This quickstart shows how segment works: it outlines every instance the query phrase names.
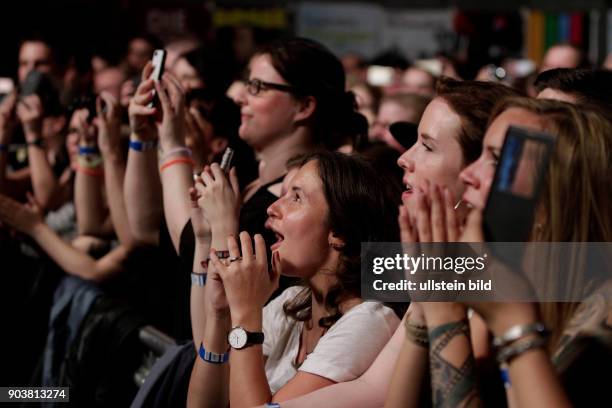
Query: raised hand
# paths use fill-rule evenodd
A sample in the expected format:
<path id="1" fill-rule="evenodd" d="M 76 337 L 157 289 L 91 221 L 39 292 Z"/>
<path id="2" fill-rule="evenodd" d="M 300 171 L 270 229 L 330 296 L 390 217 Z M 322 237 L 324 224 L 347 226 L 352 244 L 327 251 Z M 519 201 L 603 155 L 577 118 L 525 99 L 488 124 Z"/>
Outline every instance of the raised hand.
<path id="1" fill-rule="evenodd" d="M 36 140 L 42 136 L 43 107 L 39 96 L 35 94 L 25 96 L 25 97 L 18 102 L 17 107 L 17 115 L 23 126 L 24 133 L 27 141 L 31 142 Z"/>
<path id="2" fill-rule="evenodd" d="M 4 195 L 0 194 L 0 221 L 5 224 L 23 233 L 30 235 L 32 234 L 36 226 L 43 223 L 42 214 L 40 208 L 31 194 L 27 192 L 28 204 L 26 205 L 18 202 Z"/>
<path id="3" fill-rule="evenodd" d="M 185 94 L 177 79 L 166 72 L 160 82 L 155 83 L 155 87 L 162 109 L 162 120 L 159 126 L 160 148 L 164 151 L 185 145 Z"/>
<path id="4" fill-rule="evenodd" d="M 257 233 L 254 238 L 255 246 L 254 253 L 250 235 L 243 231 L 240 235 L 241 248 L 239 249 L 235 236 L 229 236 L 227 240 L 230 258 L 225 263 L 216 256 L 214 249 L 211 249 L 211 259 L 214 267 L 221 277 L 229 305 L 233 323 L 240 323 L 251 318 L 260 319 L 263 307 L 273 292 L 277 289 L 280 275 L 280 264 L 277 252 L 274 256 L 272 272 L 268 270 L 265 240 Z"/>
<path id="5" fill-rule="evenodd" d="M 92 124 L 88 123 L 87 119 L 89 115 L 89 111 L 85 107 L 77 110 L 73 113 L 73 117 L 75 118 L 77 126 L 77 132 L 79 136 L 79 145 L 90 146 L 97 144 L 96 135 L 96 128 Z"/>
<path id="6" fill-rule="evenodd" d="M 131 131 L 135 134 L 142 140 L 149 140 L 157 138 L 157 130 L 154 121 L 154 116 L 158 110 L 154 107 L 149 108 L 148 104 L 153 100 L 155 84 L 153 79 L 148 79 L 153 68 L 150 61 L 143 70 L 142 77 L 142 81 L 138 87 L 134 96 L 130 101 L 128 109 Z"/>
<path id="7" fill-rule="evenodd" d="M 114 96 L 107 92 L 102 92 L 96 101 L 96 109 L 97 113 L 96 122 L 99 130 L 98 135 L 98 145 L 100 150 L 103 155 L 116 154 L 120 151 L 121 146 L 120 141 L 121 111 L 119 103 Z"/>
<path id="8" fill-rule="evenodd" d="M 12 133 L 15 123 L 14 116 L 17 100 L 17 96 L 16 92 L 12 92 L 8 94 L 0 104 L 0 144 L 4 145 L 8 145 L 11 139 Z"/>
<path id="9" fill-rule="evenodd" d="M 234 168 L 230 171 L 229 180 L 216 162 L 210 166 L 206 166 L 200 177 L 202 182 L 195 185 L 199 195 L 198 205 L 202 208 L 210 224 L 212 231 L 218 231 L 226 235 L 234 233 L 238 228 L 238 219 L 241 202 L 240 189 L 236 173 Z"/>

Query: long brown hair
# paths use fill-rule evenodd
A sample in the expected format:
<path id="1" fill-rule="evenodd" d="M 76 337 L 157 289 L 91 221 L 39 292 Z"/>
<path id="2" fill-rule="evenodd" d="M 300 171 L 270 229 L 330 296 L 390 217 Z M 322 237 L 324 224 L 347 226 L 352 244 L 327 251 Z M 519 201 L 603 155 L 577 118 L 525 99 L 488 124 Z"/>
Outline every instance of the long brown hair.
<path id="1" fill-rule="evenodd" d="M 599 242 L 612 241 L 612 184 L 610 180 L 612 173 L 612 124 L 596 112 L 559 101 L 523 98 L 513 98 L 502 101 L 491 115 L 491 122 L 504 111 L 511 108 L 521 108 L 544 118 L 545 131 L 556 136 L 556 143 L 538 203 L 536 222 L 532 231 L 530 241 L 545 242 Z M 550 286 L 562 283 L 567 287 L 587 293 L 602 283 L 585 278 L 585 271 L 588 266 L 584 253 L 584 245 L 577 244 L 572 252 L 570 265 L 547 265 L 542 276 L 546 285 Z M 540 303 L 541 318 L 553 329 L 551 349 L 555 347 L 567 323 L 580 303 L 575 302 Z M 561 268 L 569 272 L 560 283 L 558 272 Z M 552 253 L 549 259 L 558 259 Z"/>
<path id="2" fill-rule="evenodd" d="M 311 319 L 312 296 L 323 302 L 329 315 L 318 322 L 319 326 L 329 328 L 342 316 L 339 306 L 345 300 L 360 296 L 361 256 L 361 242 L 393 242 L 399 239 L 397 220 L 399 196 L 380 182 L 375 169 L 363 159 L 336 152 L 322 151 L 301 156 L 298 168 L 311 161 L 316 161 L 319 176 L 322 182 L 324 195 L 329 209 L 325 222 L 333 233 L 344 241 L 344 245 L 337 249 L 340 253 L 338 264 L 333 272 L 337 278 L 337 283 L 325 294 L 318 293 L 305 282 L 304 287 L 296 296 L 285 303 L 283 307 L 286 315 L 298 321 L 307 321 Z"/>

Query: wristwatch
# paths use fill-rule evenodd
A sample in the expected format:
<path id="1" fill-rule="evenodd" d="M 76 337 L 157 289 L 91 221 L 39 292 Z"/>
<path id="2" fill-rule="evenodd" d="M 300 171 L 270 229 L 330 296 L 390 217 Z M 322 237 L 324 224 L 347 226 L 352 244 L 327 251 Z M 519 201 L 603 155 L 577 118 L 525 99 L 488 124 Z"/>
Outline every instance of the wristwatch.
<path id="1" fill-rule="evenodd" d="M 239 326 L 237 326 L 232 328 L 228 335 L 228 342 L 231 347 L 237 350 L 239 350 L 247 347 L 253 345 L 263 344 L 264 340 L 264 333 L 260 332 L 250 332 Z"/>

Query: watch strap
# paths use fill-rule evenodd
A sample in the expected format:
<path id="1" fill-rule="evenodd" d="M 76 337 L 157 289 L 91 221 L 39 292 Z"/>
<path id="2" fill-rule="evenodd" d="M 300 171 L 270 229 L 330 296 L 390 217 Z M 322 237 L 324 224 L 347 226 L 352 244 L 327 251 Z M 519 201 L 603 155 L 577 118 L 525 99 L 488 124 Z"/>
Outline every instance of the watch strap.
<path id="1" fill-rule="evenodd" d="M 263 344 L 264 340 L 264 333 L 262 332 L 250 332 L 245 330 L 247 334 L 247 344 L 246 346 Z"/>

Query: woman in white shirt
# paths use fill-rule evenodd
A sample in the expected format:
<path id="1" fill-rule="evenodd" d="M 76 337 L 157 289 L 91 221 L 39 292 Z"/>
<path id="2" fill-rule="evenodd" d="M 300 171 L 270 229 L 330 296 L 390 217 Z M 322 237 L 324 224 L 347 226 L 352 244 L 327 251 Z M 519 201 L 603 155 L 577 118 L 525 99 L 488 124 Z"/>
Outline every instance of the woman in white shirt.
<path id="1" fill-rule="evenodd" d="M 189 406 L 226 406 L 228 394 L 232 407 L 248 407 L 272 401 L 284 401 L 332 384 L 355 379 L 367 369 L 398 327 L 399 320 L 392 310 L 376 302 L 364 302 L 360 297 L 361 242 L 397 240 L 397 209 L 389 204 L 396 200 L 377 179 L 376 171 L 363 160 L 337 153 L 321 152 L 303 157 L 284 195 L 268 209 L 268 226 L 279 239 L 269 248 L 273 251 L 272 270 L 268 270 L 265 243 L 260 235 L 254 235 L 254 246 L 248 233 L 240 233 L 240 248 L 235 236 L 227 237 L 227 254 L 212 248 L 205 297 L 200 298 L 200 307 L 206 310 L 205 327 L 193 330 L 203 332 L 200 353 L 192 373 L 188 401 Z M 208 172 L 203 173 L 204 188 L 200 188 L 200 203 L 207 215 L 212 213 L 224 191 L 237 190 L 237 184 L 228 181 L 215 164 Z M 301 278 L 304 286 L 289 288 L 264 308 L 265 303 L 276 288 L 280 274 Z M 226 364 L 229 341 L 230 368 Z M 202 321 L 193 321 L 193 326 L 202 326 Z"/>

